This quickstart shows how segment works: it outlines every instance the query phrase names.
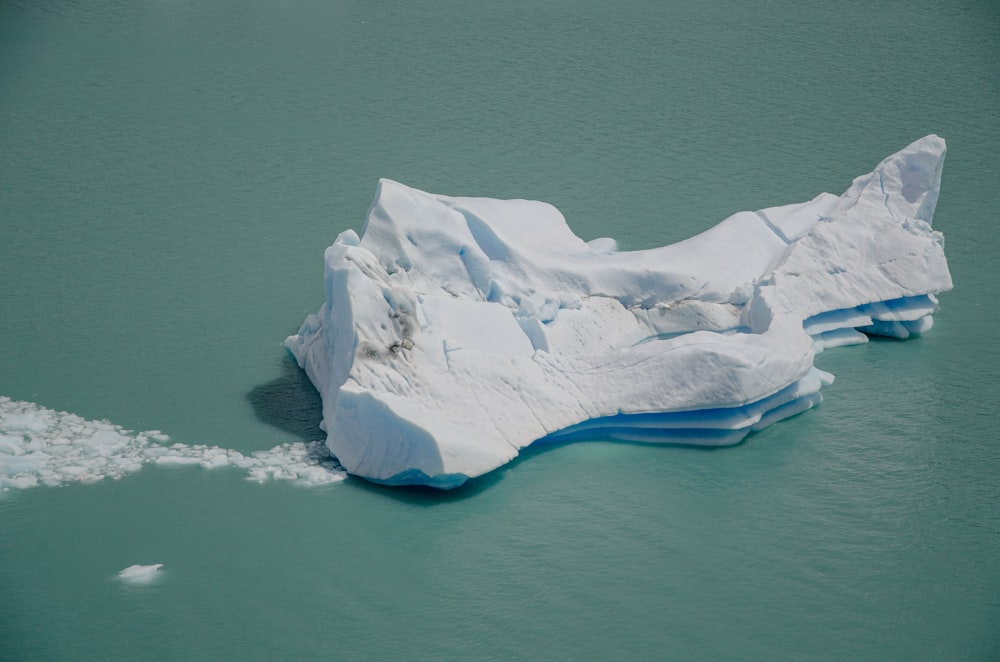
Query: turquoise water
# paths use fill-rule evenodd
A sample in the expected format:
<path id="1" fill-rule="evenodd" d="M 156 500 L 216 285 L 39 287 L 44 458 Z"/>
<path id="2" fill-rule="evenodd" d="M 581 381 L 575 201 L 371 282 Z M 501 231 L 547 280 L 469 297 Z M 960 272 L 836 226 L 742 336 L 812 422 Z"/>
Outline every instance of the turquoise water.
<path id="1" fill-rule="evenodd" d="M 757 659 L 1000 659 L 1000 450 L 996 433 L 1000 361 L 994 333 L 1000 317 L 989 301 L 1000 270 L 993 193 L 1000 174 L 1000 8 L 990 2 L 758 2 L 381 2 L 12 2 L 0 6 L 0 394 L 138 430 L 162 429 L 176 441 L 252 451 L 315 437 L 316 403 L 279 343 L 323 302 L 321 253 L 342 229 L 359 227 L 379 176 L 443 194 L 539 198 L 556 204 L 583 238 L 611 235 L 626 249 L 659 245 L 688 237 L 736 211 L 808 199 L 823 190 L 839 193 L 884 157 L 929 132 L 943 135 L 950 145 L 935 226 L 943 232 L 956 286 L 927 337 L 827 352 L 817 363 L 837 376 L 820 408 L 754 435 L 740 447 L 716 451 L 591 442 L 541 450 L 453 494 L 383 489 L 355 480 L 317 488 L 247 482 L 238 470 L 150 467 L 117 481 L 0 494 L 0 659 Z M 160 578 L 148 586 L 122 585 L 114 575 L 135 563 L 164 563 Z"/>

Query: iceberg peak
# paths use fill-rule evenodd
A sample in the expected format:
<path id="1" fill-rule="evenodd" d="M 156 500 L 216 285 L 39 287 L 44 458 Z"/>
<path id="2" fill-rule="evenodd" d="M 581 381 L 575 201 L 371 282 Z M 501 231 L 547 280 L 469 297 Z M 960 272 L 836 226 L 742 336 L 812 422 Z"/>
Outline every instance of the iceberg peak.
<path id="1" fill-rule="evenodd" d="M 715 445 L 737 444 L 750 432 L 814 406 L 833 377 L 813 367 L 813 356 L 828 347 L 865 342 L 869 333 L 903 338 L 928 330 L 938 303 L 933 295 L 952 288 L 941 236 L 930 227 L 939 190 L 946 143 L 932 134 L 889 157 L 839 196 L 823 193 L 810 201 L 733 215 L 703 233 L 679 243 L 650 250 L 619 252 L 612 238 L 585 242 L 572 233 L 559 210 L 544 202 L 433 195 L 387 179 L 380 180 L 361 233 L 345 230 L 325 253 L 326 302 L 285 344 L 322 394 L 327 446 L 349 472 L 377 482 L 451 487 L 503 465 L 536 440 L 569 440 L 586 436 L 646 442 Z"/>

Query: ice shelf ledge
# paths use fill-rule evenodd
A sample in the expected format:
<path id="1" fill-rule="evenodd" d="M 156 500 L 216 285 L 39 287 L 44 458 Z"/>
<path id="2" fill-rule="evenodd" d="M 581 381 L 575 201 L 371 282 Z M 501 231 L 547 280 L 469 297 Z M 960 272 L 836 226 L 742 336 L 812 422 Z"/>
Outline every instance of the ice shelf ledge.
<path id="1" fill-rule="evenodd" d="M 748 433 L 817 405 L 832 376 L 813 367 L 814 355 L 827 348 L 866 342 L 868 333 L 903 338 L 929 330 L 938 305 L 935 295 L 952 287 L 940 233 L 931 230 L 946 142 L 931 134 L 889 157 L 839 196 L 824 193 L 807 202 L 736 214 L 691 239 L 650 251 L 618 252 L 611 238 L 585 242 L 572 233 L 558 210 L 543 202 L 434 195 L 381 179 L 360 235 L 345 230 L 325 252 L 326 302 L 285 344 L 320 392 L 328 447 L 349 473 L 391 485 L 422 484 L 448 489 L 505 464 L 534 441 L 609 438 L 643 442 L 720 446 L 739 443 Z"/>

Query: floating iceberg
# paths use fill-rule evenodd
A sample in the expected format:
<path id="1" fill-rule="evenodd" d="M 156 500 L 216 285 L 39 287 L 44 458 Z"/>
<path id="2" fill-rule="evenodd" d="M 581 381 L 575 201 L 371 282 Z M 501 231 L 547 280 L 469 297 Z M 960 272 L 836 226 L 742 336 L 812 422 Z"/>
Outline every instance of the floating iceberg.
<path id="1" fill-rule="evenodd" d="M 657 249 L 619 253 L 611 238 L 585 242 L 572 233 L 558 210 L 543 202 L 436 196 L 381 179 L 361 234 L 345 230 L 325 252 L 326 303 L 285 344 L 320 392 L 328 447 L 349 472 L 386 485 L 423 484 L 449 489 L 503 465 L 535 441 L 595 438 L 718 446 L 738 443 L 750 432 L 814 406 L 832 376 L 813 367 L 814 355 L 825 348 L 865 342 L 869 333 L 903 338 L 929 330 L 938 305 L 934 295 L 952 287 L 940 233 L 931 229 L 945 151 L 945 141 L 932 134 L 885 160 L 871 173 L 857 178 L 843 195 L 822 194 L 807 202 L 736 214 L 691 239 Z"/>

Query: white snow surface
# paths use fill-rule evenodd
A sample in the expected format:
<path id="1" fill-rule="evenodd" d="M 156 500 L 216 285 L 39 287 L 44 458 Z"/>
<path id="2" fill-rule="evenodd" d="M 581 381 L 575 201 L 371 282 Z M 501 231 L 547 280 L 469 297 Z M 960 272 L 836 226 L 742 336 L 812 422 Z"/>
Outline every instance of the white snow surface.
<path id="1" fill-rule="evenodd" d="M 932 134 L 891 155 L 839 196 L 824 193 L 807 202 L 736 214 L 691 239 L 650 251 L 618 252 L 611 238 L 585 242 L 572 233 L 558 210 L 543 202 L 434 195 L 381 179 L 361 234 L 345 230 L 325 252 L 326 302 L 285 343 L 322 395 L 327 446 L 349 472 L 378 482 L 453 487 L 505 464 L 535 440 L 590 438 L 710 445 L 738 444 L 749 432 L 816 405 L 832 376 L 813 367 L 814 354 L 827 348 L 865 342 L 869 333 L 903 338 L 929 330 L 937 304 L 935 294 L 952 288 L 941 234 L 931 229 L 946 143 Z"/>

